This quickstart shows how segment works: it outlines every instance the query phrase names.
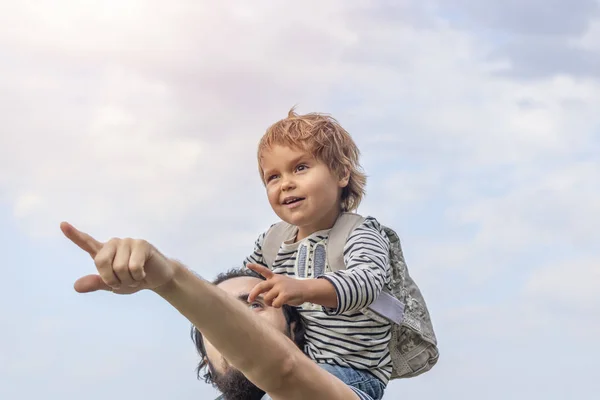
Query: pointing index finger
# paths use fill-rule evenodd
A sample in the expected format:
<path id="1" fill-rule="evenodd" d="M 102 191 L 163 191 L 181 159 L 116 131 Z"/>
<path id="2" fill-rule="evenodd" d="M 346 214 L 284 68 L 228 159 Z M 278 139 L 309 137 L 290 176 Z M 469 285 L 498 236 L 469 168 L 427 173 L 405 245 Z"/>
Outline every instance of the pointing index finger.
<path id="1" fill-rule="evenodd" d="M 249 269 L 261 275 L 265 278 L 268 279 L 274 276 L 274 275 L 273 271 L 266 267 L 258 264 L 249 263 L 245 266 Z"/>
<path id="2" fill-rule="evenodd" d="M 255 301 L 257 297 L 263 293 L 269 292 L 273 287 L 273 283 L 269 281 L 262 281 L 254 286 L 254 287 L 250 292 L 247 299 L 248 303 Z"/>
<path id="3" fill-rule="evenodd" d="M 70 224 L 66 222 L 62 222 L 60 225 L 61 230 L 66 237 L 83 250 L 87 252 L 94 259 L 96 255 L 102 248 L 103 244 L 87 234 L 78 230 Z"/>

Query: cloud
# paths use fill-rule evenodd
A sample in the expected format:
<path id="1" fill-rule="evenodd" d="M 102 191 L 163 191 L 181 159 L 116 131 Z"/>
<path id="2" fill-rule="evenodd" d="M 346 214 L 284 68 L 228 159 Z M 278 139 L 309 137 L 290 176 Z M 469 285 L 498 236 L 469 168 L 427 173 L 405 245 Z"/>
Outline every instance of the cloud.
<path id="1" fill-rule="evenodd" d="M 530 0 L 526 2 L 522 2 L 515 0 L 509 0 L 501 2 L 487 1 L 456 0 L 437 2 L 439 6 L 457 20 L 466 24 L 470 24 L 482 29 L 498 29 L 511 34 L 524 35 L 553 35 L 557 36 L 570 35 L 581 35 L 588 27 L 591 19 L 600 15 L 600 8 L 598 2 L 594 0 L 578 0 L 567 3 L 557 0 L 544 1 L 540 0 Z"/>
<path id="2" fill-rule="evenodd" d="M 592 50 L 587 50 L 571 43 L 567 40 L 562 41 L 551 38 L 522 38 L 499 48 L 489 56 L 495 58 L 508 58 L 511 62 L 511 67 L 503 73 L 508 75 L 528 79 L 534 79 L 566 74 L 597 79 L 600 66 L 600 58 L 597 52 Z"/>
<path id="3" fill-rule="evenodd" d="M 596 313 L 600 310 L 600 295 L 597 289 L 600 272 L 600 258 L 589 258 L 580 260 L 570 260 L 536 270 L 532 273 L 525 287 L 524 295 L 549 303 L 547 307 L 563 307 L 569 310 L 588 315 Z M 596 330 L 600 329 L 600 324 L 596 324 Z"/>
<path id="4" fill-rule="evenodd" d="M 168 319 L 166 305 L 155 320 L 178 324 L 165 331 L 140 317 L 124 324 L 126 316 L 162 306 L 143 297 L 128 303 L 106 297 L 62 299 L 42 282 L 53 282 L 69 291 L 76 265 L 90 261 L 58 239 L 58 221 L 67 219 L 103 240 L 115 236 L 144 237 L 207 277 L 239 263 L 251 250 L 255 237 L 275 220 L 256 172 L 255 146 L 264 130 L 297 103 L 299 112 L 330 111 L 352 134 L 361 149 L 369 183 L 361 213 L 373 215 L 400 232 L 410 270 L 425 293 L 438 331 L 443 357 L 435 372 L 408 382 L 392 382 L 389 393 L 476 398 L 520 398 L 519 393 L 548 399 L 563 392 L 544 388 L 542 375 L 553 376 L 548 350 L 599 332 L 591 316 L 598 306 L 593 284 L 597 274 L 600 178 L 597 104 L 600 100 L 595 54 L 600 47 L 597 3 L 582 1 L 566 4 L 531 2 L 303 2 L 301 6 L 268 2 L 186 2 L 168 6 L 156 1 L 63 2 L 50 5 L 12 2 L 0 16 L 0 49 L 5 56 L 0 62 L 0 200 L 10 218 L 2 224 L 10 237 L 21 231 L 29 242 L 7 245 L 10 264 L 24 266 L 8 270 L 7 279 L 23 285 L 27 297 L 67 312 L 61 316 L 42 308 L 25 328 L 44 335 L 52 351 L 30 346 L 39 336 L 22 336 L 9 317 L 2 320 L 4 343 L 18 342 L 26 357 L 17 366 L 19 352 L 0 351 L 1 365 L 12 365 L 14 381 L 47 370 L 59 356 L 71 361 L 74 369 L 57 373 L 62 381 L 77 380 L 92 385 L 95 374 L 106 376 L 115 387 L 128 386 L 112 362 L 120 358 L 139 384 L 153 384 L 149 393 L 170 395 L 158 387 L 162 376 L 182 391 L 182 398 L 208 389 L 192 380 L 193 353 L 181 318 Z M 119 323 L 133 341 L 137 323 L 146 328 L 145 342 L 130 354 L 122 347 L 94 351 L 86 358 L 67 345 L 86 330 L 70 326 L 73 316 L 87 313 Z M 594 343 L 576 346 L 564 361 L 579 368 L 566 378 L 579 378 L 582 397 L 589 388 L 581 354 L 595 351 Z M 517 357 L 524 357 L 541 372 L 509 372 Z M 50 373 L 45 391 L 75 398 L 75 392 L 61 392 Z M 6 302 L 20 294 L 16 284 L 2 292 Z M 29 315 L 34 307 L 24 304 L 14 314 Z M 88 340 L 102 340 L 100 323 Z M 168 362 L 170 372 L 150 367 Z M 472 386 L 465 377 L 478 377 Z M 497 390 L 498 378 L 507 386 Z"/>
<path id="5" fill-rule="evenodd" d="M 312 109 L 334 108 L 346 93 L 363 93 L 360 103 L 339 111 L 341 119 L 348 122 L 358 142 L 374 141 L 377 151 L 384 139 L 397 143 L 393 148 L 428 163 L 435 152 L 444 163 L 457 152 L 473 162 L 499 162 L 498 158 L 529 157 L 541 147 L 571 151 L 561 124 L 572 124 L 575 113 L 557 103 L 562 100 L 591 102 L 596 98 L 579 87 L 585 85 L 565 79 L 525 87 L 490 77 L 495 66 L 480 59 L 487 47 L 466 33 L 442 27 L 434 18 L 429 25 L 398 24 L 386 19 L 379 25 L 383 6 L 344 9 L 338 2 L 317 10 L 302 7 L 282 20 L 277 10 L 236 8 L 196 6 L 159 12 L 152 2 L 107 3 L 89 8 L 73 3 L 68 12 L 40 9 L 33 15 L 26 5 L 14 5 L 13 15 L 3 28 L 12 41 L 4 45 L 16 60 L 4 66 L 6 125 L 3 161 L 4 196 L 28 228 L 47 235 L 55 222 L 67 216 L 98 230 L 105 220 L 123 221 L 122 229 L 139 226 L 141 233 L 170 219 L 179 219 L 196 209 L 213 208 L 226 199 L 257 193 L 252 149 L 267 125 L 283 115 L 292 104 L 301 103 Z M 406 2 L 397 9 L 426 16 L 425 10 Z M 26 32 L 15 20 L 28 17 L 36 28 Z M 222 182 L 234 180 L 249 184 L 225 189 Z M 523 109 L 524 102 L 541 104 L 535 109 Z M 253 29 L 269 20 L 269 29 Z M 41 59 L 47 68 L 30 64 Z M 590 128 L 584 125 L 577 133 L 586 134 Z M 397 134 L 402 132 L 419 132 L 419 136 Z M 146 28 L 134 29 L 140 23 Z"/>
<path id="6" fill-rule="evenodd" d="M 14 61 L 3 65 L 3 84 L 6 88 L 0 101 L 6 113 L 2 122 L 8 135 L 3 136 L 0 181 L 4 183 L 3 195 L 22 221 L 39 234 L 48 234 L 48 226 L 65 215 L 96 229 L 107 220 L 119 220 L 129 227 L 148 221 L 150 226 L 179 218 L 191 209 L 200 209 L 222 201 L 221 196 L 242 198 L 249 188 L 237 186 L 236 192 L 215 194 L 213 189 L 237 171 L 238 180 L 256 183 L 253 150 L 256 142 L 268 124 L 284 115 L 291 106 L 304 99 L 310 104 L 328 90 L 327 80 L 334 71 L 331 49 L 345 39 L 332 23 L 319 25 L 327 10 L 306 20 L 307 8 L 302 15 L 290 14 L 291 21 L 278 21 L 268 30 L 254 28 L 271 17 L 274 10 L 206 6 L 201 4 L 164 13 L 154 8 L 158 3 L 124 2 L 82 5 L 74 2 L 67 12 L 41 8 L 34 12 L 25 5 L 14 5 L 4 17 L 4 47 Z M 298 31 L 319 36 L 314 45 L 297 39 Z M 28 20 L 35 29 L 25 31 L 16 21 Z M 298 56 L 309 49 L 314 52 L 314 60 Z M 294 49 L 285 46 L 286 39 L 297 43 Z"/>
<path id="7" fill-rule="evenodd" d="M 551 77 L 566 74 L 597 79 L 600 61 L 596 52 L 583 45 L 582 39 L 594 31 L 600 12 L 599 2 L 592 0 L 583 0 L 566 3 L 559 1 L 529 1 L 525 3 L 516 1 L 497 2 L 457 0 L 446 2 L 433 2 L 439 7 L 438 11 L 443 15 L 448 15 L 452 25 L 488 37 L 493 46 L 488 55 L 490 59 L 508 62 L 501 74 L 510 77 L 529 80 Z"/>

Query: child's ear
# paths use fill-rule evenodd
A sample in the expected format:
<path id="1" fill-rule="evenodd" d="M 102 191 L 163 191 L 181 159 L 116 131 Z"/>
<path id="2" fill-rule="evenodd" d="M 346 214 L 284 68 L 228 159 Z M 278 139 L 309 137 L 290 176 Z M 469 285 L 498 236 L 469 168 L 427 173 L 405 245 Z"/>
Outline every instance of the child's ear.
<path id="1" fill-rule="evenodd" d="M 350 169 L 346 167 L 344 167 L 340 174 L 339 185 L 342 188 L 344 188 L 348 186 L 350 177 Z"/>

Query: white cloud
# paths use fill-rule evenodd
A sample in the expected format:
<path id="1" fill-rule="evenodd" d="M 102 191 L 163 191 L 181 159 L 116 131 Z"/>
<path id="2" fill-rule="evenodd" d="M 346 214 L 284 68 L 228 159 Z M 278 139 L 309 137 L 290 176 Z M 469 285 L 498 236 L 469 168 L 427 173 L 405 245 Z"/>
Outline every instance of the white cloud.
<path id="1" fill-rule="evenodd" d="M 438 381 L 447 393 L 464 393 L 464 376 L 481 370 L 482 359 L 462 352 L 465 337 L 482 342 L 496 341 L 501 349 L 527 335 L 539 335 L 558 321 L 564 325 L 584 318 L 560 309 L 598 306 L 593 283 L 597 277 L 600 177 L 597 105 L 600 101 L 600 82 L 563 73 L 546 79 L 518 80 L 499 74 L 514 65 L 512 57 L 492 58 L 500 44 L 487 34 L 457 28 L 429 2 L 305 2 L 298 4 L 265 2 L 184 2 L 168 6 L 158 1 L 65 1 L 50 3 L 11 2 L 0 15 L 0 51 L 7 55 L 0 63 L 0 123 L 0 199 L 9 206 L 20 228 L 32 236 L 58 235 L 57 222 L 66 218 L 102 239 L 117 235 L 147 237 L 169 254 L 181 258 L 207 277 L 236 264 L 251 250 L 255 237 L 274 220 L 256 172 L 255 146 L 264 129 L 298 103 L 300 111 L 329 111 L 347 127 L 361 147 L 369 180 L 369 194 L 362 209 L 401 232 L 410 269 L 425 292 L 449 358 L 441 373 L 454 378 Z M 581 38 L 585 49 L 598 48 L 597 20 Z M 502 328 L 519 308 L 518 330 L 507 332 Z M 499 379 L 480 372 L 483 387 Z M 52 354 L 30 366 L 43 370 Z M 578 330 L 597 332 L 598 328 L 588 324 Z M 406 384 L 419 393 L 421 382 Z M 105 366 L 89 369 L 90 377 Z M 392 383 L 392 393 L 405 384 Z"/>
<path id="2" fill-rule="evenodd" d="M 550 306 L 561 306 L 590 315 L 597 313 L 600 308 L 600 294 L 598 290 L 600 279 L 600 257 L 580 260 L 570 260 L 533 271 L 525 287 L 525 295 L 536 298 L 543 302 L 550 302 Z M 600 329 L 600 324 L 595 328 Z"/>
<path id="3" fill-rule="evenodd" d="M 23 104 L 6 103 L 13 115 L 8 121 L 3 170 L 19 170 L 19 175 L 4 174 L 5 190 L 10 202 L 34 192 L 47 207 L 25 222 L 30 229 L 47 232 L 46 225 L 68 215 L 97 229 L 106 220 L 126 220 L 128 225 L 155 225 L 171 217 L 179 218 L 195 209 L 216 208 L 224 195 L 222 181 L 252 182 L 243 192 L 257 183 L 253 176 L 253 148 L 263 129 L 296 103 L 310 110 L 328 105 L 318 97 L 336 101 L 338 89 L 349 90 L 350 85 L 363 92 L 361 105 L 354 111 L 345 108 L 340 113 L 356 125 L 356 139 L 397 140 L 447 155 L 456 151 L 465 165 L 516 163 L 535 157 L 571 151 L 593 127 L 592 107 L 569 110 L 560 104 L 568 99 L 589 105 L 598 100 L 594 84 L 566 79 L 528 85 L 516 84 L 489 76 L 492 65 L 480 60 L 488 46 L 466 34 L 443 27 L 433 30 L 363 18 L 355 11 L 346 12 L 338 2 L 320 9 L 300 8 L 282 19 L 277 10 L 236 8 L 196 6 L 166 11 L 154 8 L 155 3 L 123 2 L 98 5 L 73 3 L 67 12 L 40 8 L 33 15 L 26 5 L 15 5 L 13 17 L 30 18 L 36 30 L 24 32 L 23 24 L 7 23 L 4 28 L 13 39 L 6 47 L 13 51 L 19 46 L 29 58 L 52 63 L 54 69 L 9 69 L 11 93 L 24 95 L 31 113 L 39 118 L 23 119 Z M 367 127 L 374 118 L 388 124 L 373 131 Z M 541 105 L 532 109 L 518 106 L 524 100 Z M 85 215 L 76 212 L 75 202 L 85 205 Z M 273 25 L 255 25 L 269 20 Z M 391 128 L 401 123 L 401 130 Z M 66 68 L 61 74 L 55 68 Z"/>

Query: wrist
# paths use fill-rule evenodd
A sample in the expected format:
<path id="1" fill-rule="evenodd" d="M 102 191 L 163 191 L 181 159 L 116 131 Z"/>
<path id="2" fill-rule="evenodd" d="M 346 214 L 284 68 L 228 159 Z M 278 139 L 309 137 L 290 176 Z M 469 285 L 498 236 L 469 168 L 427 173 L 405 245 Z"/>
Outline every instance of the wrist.
<path id="1" fill-rule="evenodd" d="M 302 297 L 302 301 L 305 302 L 314 303 L 316 295 L 315 294 L 315 283 L 316 279 L 301 279 L 303 280 L 299 280 L 301 285 L 301 291 L 303 295 Z"/>
<path id="2" fill-rule="evenodd" d="M 337 308 L 337 294 L 333 285 L 333 284 L 326 279 L 307 279 L 302 281 L 304 285 L 303 290 L 305 294 L 304 302 L 316 304 L 330 308 Z"/>
<path id="3" fill-rule="evenodd" d="M 176 260 L 172 259 L 168 259 L 168 261 L 171 265 L 173 273 L 168 281 L 157 287 L 152 290 L 163 298 L 177 291 L 180 286 L 180 283 L 185 279 L 185 275 L 190 272 L 183 264 Z"/>

